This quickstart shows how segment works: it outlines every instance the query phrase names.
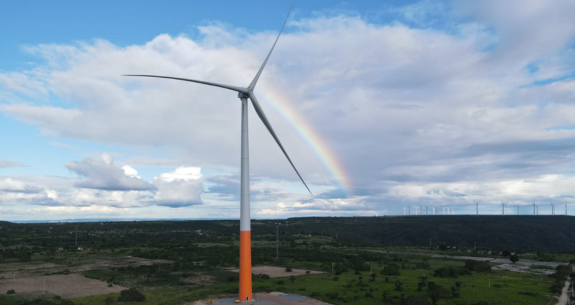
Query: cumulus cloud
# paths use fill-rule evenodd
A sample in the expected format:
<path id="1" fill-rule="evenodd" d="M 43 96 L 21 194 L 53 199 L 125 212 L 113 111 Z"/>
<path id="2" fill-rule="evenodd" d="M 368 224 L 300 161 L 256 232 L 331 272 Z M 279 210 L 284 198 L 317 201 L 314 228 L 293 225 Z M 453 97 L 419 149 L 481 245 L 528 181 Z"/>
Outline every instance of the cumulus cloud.
<path id="1" fill-rule="evenodd" d="M 113 164 L 114 160 L 112 154 L 104 153 L 97 159 L 87 158 L 80 162 L 75 161 L 67 163 L 66 168 L 84 178 L 82 180 L 75 183 L 75 187 L 115 191 L 142 190 L 148 190 L 152 188 L 150 184 L 140 178 L 137 174 L 136 170 L 128 166 L 124 166 L 124 168 L 119 168 Z"/>
<path id="2" fill-rule="evenodd" d="M 572 43 L 575 33 L 575 7 L 572 1 L 555 1 L 467 1 L 439 5 L 431 0 L 385 12 L 392 21 L 377 25 L 355 14 L 322 15 L 290 21 L 256 89 L 261 104 L 301 174 L 314 187 L 320 188 L 318 202 L 293 195 L 300 190 L 305 191 L 271 137 L 252 112 L 250 124 L 251 172 L 261 181 L 254 180 L 255 200 L 283 202 L 290 207 L 296 202 L 338 209 L 339 202 L 362 202 L 353 207 L 366 213 L 415 201 L 463 204 L 475 196 L 498 198 L 503 195 L 527 202 L 531 198 L 574 195 L 568 188 L 549 188 L 543 177 L 555 176 L 557 185 L 569 184 L 574 165 L 571 144 L 575 138 L 575 83 L 570 76 L 575 70 Z M 205 86 L 165 80 L 119 77 L 128 73 L 152 73 L 201 79 L 242 86 L 255 75 L 276 33 L 254 33 L 215 25 L 203 29 L 203 40 L 160 35 L 146 44 L 120 47 L 104 41 L 74 45 L 39 45 L 29 50 L 47 61 L 40 74 L 0 74 L 7 93 L 43 96 L 47 91 L 73 105 L 29 99 L 23 102 L 6 95 L 0 111 L 60 136 L 116 144 L 174 148 L 176 157 L 163 159 L 140 157 L 138 163 L 123 162 L 124 169 L 114 165 L 112 159 L 100 158 L 68 163 L 68 168 L 84 178 L 77 187 L 115 191 L 151 191 L 148 200 L 169 206 L 201 204 L 200 172 L 187 168 L 158 176 L 151 184 L 140 179 L 132 166 L 173 166 L 188 164 L 237 172 L 239 164 L 240 103 L 232 93 Z M 308 145 L 309 134 L 292 126 L 290 122 L 309 122 L 309 128 L 341 165 L 351 185 L 348 198 L 335 184 L 325 185 L 334 179 L 323 166 L 323 156 Z M 206 178 L 207 192 L 221 200 L 237 200 L 238 180 L 233 174 Z M 502 185 L 531 180 L 529 186 L 542 192 L 523 194 L 524 188 L 510 188 L 504 193 Z M 443 18 L 440 26 L 434 19 Z"/>
<path id="3" fill-rule="evenodd" d="M 182 166 L 171 172 L 162 174 L 158 177 L 154 178 L 153 184 L 157 189 L 154 195 L 153 200 L 156 205 L 172 207 L 179 207 L 203 204 L 201 197 L 202 191 L 201 177 L 202 177 L 200 168 L 192 167 L 186 167 Z"/>
<path id="4" fill-rule="evenodd" d="M 8 192 L 27 193 L 38 193 L 41 189 L 42 188 L 31 186 L 21 181 L 16 180 L 9 178 L 5 178 L 7 179 L 0 180 L 0 191 Z"/>

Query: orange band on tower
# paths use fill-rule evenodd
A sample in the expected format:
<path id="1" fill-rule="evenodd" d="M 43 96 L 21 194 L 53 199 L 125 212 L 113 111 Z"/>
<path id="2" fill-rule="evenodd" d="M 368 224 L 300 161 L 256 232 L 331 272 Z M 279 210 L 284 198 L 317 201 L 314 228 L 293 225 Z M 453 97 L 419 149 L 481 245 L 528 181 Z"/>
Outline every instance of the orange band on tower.
<path id="1" fill-rule="evenodd" d="M 243 302 L 252 301 L 252 286 L 251 253 L 251 231 L 240 231 L 240 258 L 239 293 L 239 300 Z"/>

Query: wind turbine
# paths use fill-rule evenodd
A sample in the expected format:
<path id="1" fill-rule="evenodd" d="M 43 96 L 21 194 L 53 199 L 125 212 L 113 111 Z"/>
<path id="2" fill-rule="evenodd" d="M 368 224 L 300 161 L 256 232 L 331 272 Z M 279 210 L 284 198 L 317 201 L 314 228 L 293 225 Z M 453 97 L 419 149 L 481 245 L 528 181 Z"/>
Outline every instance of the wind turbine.
<path id="1" fill-rule="evenodd" d="M 533 211 L 534 215 L 533 213 L 534 217 L 536 214 L 536 206 L 534 201 L 533 206 Z"/>
<path id="2" fill-rule="evenodd" d="M 476 216 L 478 216 L 478 202 L 476 201 L 474 201 L 476 205 Z"/>
<path id="3" fill-rule="evenodd" d="M 308 191 L 314 196 L 291 160 L 276 134 L 269 122 L 254 93 L 254 90 L 265 66 L 277 43 L 291 12 L 291 7 L 278 35 L 262 65 L 248 87 L 241 87 L 199 80 L 167 76 L 133 74 L 124 76 L 129 76 L 159 78 L 176 80 L 197 83 L 226 89 L 238 92 L 238 97 L 241 101 L 242 105 L 241 138 L 241 188 L 240 211 L 240 269 L 239 300 L 247 302 L 252 300 L 252 282 L 251 259 L 251 235 L 250 212 L 249 181 L 249 153 L 248 130 L 248 99 L 250 100 L 256 113 L 270 133 Z"/>
<path id="4" fill-rule="evenodd" d="M 502 216 L 506 215 L 504 213 L 504 204 L 502 201 Z"/>

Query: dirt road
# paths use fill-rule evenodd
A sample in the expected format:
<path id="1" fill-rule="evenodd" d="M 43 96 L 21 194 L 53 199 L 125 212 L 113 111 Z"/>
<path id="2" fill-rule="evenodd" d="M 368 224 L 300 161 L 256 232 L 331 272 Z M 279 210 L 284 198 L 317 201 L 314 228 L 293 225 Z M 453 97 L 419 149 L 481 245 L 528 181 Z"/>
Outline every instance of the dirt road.
<path id="1" fill-rule="evenodd" d="M 556 305 L 567 305 L 568 303 L 569 298 L 568 294 L 568 290 L 571 283 L 571 278 L 568 278 L 562 291 L 562 293 L 560 297 L 558 303 L 557 301 Z M 572 271 L 575 271 L 575 267 L 573 267 Z"/>

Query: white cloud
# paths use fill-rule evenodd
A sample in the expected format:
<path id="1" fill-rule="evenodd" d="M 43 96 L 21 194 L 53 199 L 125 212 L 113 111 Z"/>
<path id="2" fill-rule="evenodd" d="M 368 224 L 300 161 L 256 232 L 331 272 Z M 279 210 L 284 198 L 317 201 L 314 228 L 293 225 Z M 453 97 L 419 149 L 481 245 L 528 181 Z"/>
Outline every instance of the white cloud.
<path id="1" fill-rule="evenodd" d="M 0 180 L 0 191 L 8 192 L 27 193 L 38 193 L 41 189 L 37 187 L 31 186 L 21 181 L 15 180 L 10 178 L 6 178 L 2 180 Z"/>
<path id="2" fill-rule="evenodd" d="M 201 198 L 202 190 L 201 177 L 202 177 L 200 168 L 192 167 L 186 167 L 182 166 L 171 172 L 162 174 L 158 177 L 154 178 L 153 183 L 157 190 L 153 198 L 155 204 L 157 205 L 173 207 L 178 207 L 204 204 Z"/>
<path id="3" fill-rule="evenodd" d="M 115 191 L 138 190 L 148 190 L 152 188 L 150 184 L 143 180 L 137 175 L 137 171 L 128 166 L 124 166 L 124 169 L 118 167 L 113 164 L 113 157 L 110 153 L 105 153 L 98 159 L 87 158 L 80 162 L 75 161 L 67 163 L 66 166 L 68 169 L 84 178 L 75 184 L 76 187 Z"/>
<path id="4" fill-rule="evenodd" d="M 539 177 L 556 176 L 558 185 L 570 184 L 575 120 L 574 83 L 571 78 L 536 87 L 530 84 L 543 79 L 566 76 L 574 72 L 573 50 L 568 47 L 575 35 L 575 7 L 572 1 L 477 1 L 456 2 L 451 7 L 427 1 L 398 9 L 399 21 L 376 25 L 356 16 L 342 15 L 290 20 L 291 31 L 283 35 L 255 91 L 274 128 L 303 176 L 314 188 L 333 180 L 314 151 L 298 133 L 284 116 L 293 111 L 309 126 L 342 165 L 353 185 L 350 198 L 325 198 L 327 206 L 362 198 L 362 205 L 351 205 L 358 211 L 374 211 L 380 205 L 404 203 L 408 200 L 444 200 L 449 203 L 468 202 L 466 196 L 508 196 L 524 201 L 531 197 L 573 196 L 571 189 L 551 187 Z M 120 47 L 104 41 L 74 45 L 40 45 L 29 50 L 48 61 L 41 74 L 1 74 L 6 88 L 18 95 L 37 86 L 39 97 L 46 91 L 73 104 L 47 103 L 32 99 L 0 104 L 0 111 L 43 129 L 46 134 L 128 146 L 169 148 L 175 151 L 169 158 L 155 159 L 143 156 L 126 159 L 119 168 L 112 158 L 69 163 L 69 168 L 86 178 L 78 186 L 115 190 L 145 190 L 148 194 L 133 200 L 132 204 L 201 204 L 201 168 L 216 168 L 236 172 L 239 166 L 240 104 L 233 93 L 195 84 L 155 79 L 134 79 L 119 76 L 128 73 L 151 73 L 209 80 L 245 86 L 256 72 L 276 33 L 252 33 L 239 29 L 227 29 L 216 24 L 202 28 L 203 40 L 160 35 L 146 44 Z M 251 173 L 260 180 L 252 186 L 257 200 L 308 204 L 296 195 L 296 175 L 254 113 L 250 112 Z M 158 177 L 150 184 L 142 180 L 133 166 L 175 166 L 194 163 L 198 168 L 182 167 Z M 234 199 L 237 179 L 225 174 L 210 185 L 210 192 Z M 445 18 L 437 28 L 430 18 Z M 535 193 L 526 191 L 524 181 L 528 181 Z M 526 68 L 530 63 L 538 67 L 536 72 Z M 21 85 L 34 79 L 35 86 Z"/>

